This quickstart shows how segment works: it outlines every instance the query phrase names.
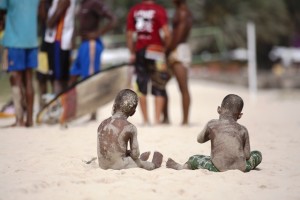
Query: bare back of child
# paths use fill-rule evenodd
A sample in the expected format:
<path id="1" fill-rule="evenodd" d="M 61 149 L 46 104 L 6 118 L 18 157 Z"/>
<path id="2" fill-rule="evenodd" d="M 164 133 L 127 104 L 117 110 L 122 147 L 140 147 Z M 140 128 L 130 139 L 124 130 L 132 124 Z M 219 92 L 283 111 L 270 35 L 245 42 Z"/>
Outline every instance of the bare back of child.
<path id="1" fill-rule="evenodd" d="M 147 170 L 152 170 L 157 168 L 161 166 L 163 155 L 158 152 L 154 152 L 152 162 L 147 161 L 150 155 L 150 152 L 146 152 L 140 155 L 139 147 L 137 137 L 137 128 L 126 119 L 134 114 L 138 103 L 138 98 L 135 92 L 126 88 L 125 90 L 120 91 L 115 100 L 113 107 L 112 116 L 102 122 L 98 128 L 97 146 L 98 160 L 100 168 L 105 169 L 120 169 L 137 168 L 137 167 L 146 169 Z"/>
<path id="2" fill-rule="evenodd" d="M 218 107 L 219 119 L 210 120 L 198 136 L 197 140 L 200 144 L 211 140 L 211 156 L 197 155 L 191 156 L 187 162 L 183 165 L 178 164 L 174 160 L 170 159 L 167 162 L 167 167 L 179 170 L 182 169 L 205 169 L 216 172 L 237 169 L 244 172 L 247 172 L 255 168 L 262 160 L 262 154 L 258 151 L 254 151 L 250 152 L 250 145 L 248 132 L 246 128 L 238 123 L 237 120 L 241 118 L 242 114 L 241 112 L 244 104 L 242 98 L 237 95 L 229 94 L 223 100 L 221 106 Z"/>

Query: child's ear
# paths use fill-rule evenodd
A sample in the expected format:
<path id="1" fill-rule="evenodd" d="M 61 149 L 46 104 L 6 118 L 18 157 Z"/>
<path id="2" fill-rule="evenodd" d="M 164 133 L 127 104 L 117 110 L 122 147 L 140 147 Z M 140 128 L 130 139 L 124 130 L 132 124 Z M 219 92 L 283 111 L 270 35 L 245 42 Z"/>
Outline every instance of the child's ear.
<path id="1" fill-rule="evenodd" d="M 221 108 L 222 107 L 218 106 L 217 111 L 220 115 L 221 113 Z"/>
<path id="2" fill-rule="evenodd" d="M 237 119 L 240 119 L 242 117 L 243 113 L 239 113 Z"/>
<path id="3" fill-rule="evenodd" d="M 133 116 L 135 114 L 136 110 L 135 108 L 130 114 L 129 116 Z"/>

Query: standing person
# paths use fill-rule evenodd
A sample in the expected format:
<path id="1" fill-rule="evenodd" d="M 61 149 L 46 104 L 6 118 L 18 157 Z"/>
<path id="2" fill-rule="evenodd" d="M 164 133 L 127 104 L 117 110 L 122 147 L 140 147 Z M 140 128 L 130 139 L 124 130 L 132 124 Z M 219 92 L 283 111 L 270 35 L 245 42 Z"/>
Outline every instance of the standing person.
<path id="1" fill-rule="evenodd" d="M 80 9 L 78 15 L 77 15 L 79 23 L 78 33 L 82 41 L 78 51 L 77 57 L 70 70 L 71 80 L 70 79 L 71 84 L 75 83 L 79 77 L 84 79 L 93 74 L 101 70 L 101 55 L 104 48 L 103 44 L 100 37 L 110 30 L 115 27 L 116 23 L 116 18 L 113 14 L 104 4 L 103 0 L 83 0 L 80 5 Z M 107 19 L 106 24 L 100 27 L 100 23 L 106 18 Z M 96 113 L 92 113 L 91 120 L 96 120 Z"/>
<path id="2" fill-rule="evenodd" d="M 187 162 L 183 165 L 177 163 L 173 159 L 169 158 L 166 164 L 167 168 L 177 169 L 175 170 L 188 169 L 194 170 L 199 169 L 206 169 L 210 171 L 219 172 L 230 170 L 235 170 L 237 169 L 244 172 L 248 172 L 256 168 L 262 162 L 262 154 L 258 151 L 250 151 L 250 142 L 247 128 L 237 122 L 242 116 L 242 111 L 244 103 L 240 96 L 234 94 L 230 94 L 225 96 L 220 106 L 218 106 L 217 110 L 219 114 L 219 119 L 214 119 L 209 121 L 197 137 L 197 141 L 200 143 L 204 143 L 210 140 L 211 142 L 211 156 L 199 155 L 191 156 Z"/>
<path id="3" fill-rule="evenodd" d="M 34 94 L 32 79 L 32 72 L 37 66 L 38 44 L 37 27 L 39 0 L 1 0 L 0 3 L 1 15 L 0 24 L 3 24 L 4 16 L 5 13 L 5 33 L 3 39 L 3 46 L 7 48 L 8 52 L 8 68 L 7 70 L 10 74 L 10 80 L 12 91 L 12 96 L 16 114 L 16 121 L 15 126 L 25 126 L 29 127 L 33 126 L 33 116 Z M 26 113 L 26 122 L 24 119 L 24 115 L 25 111 L 23 107 L 25 101 Z"/>
<path id="4" fill-rule="evenodd" d="M 186 0 L 173 0 L 173 2 L 176 7 L 175 16 L 174 14 L 173 23 L 172 40 L 170 45 L 167 50 L 168 62 L 177 80 L 182 97 L 182 102 L 183 114 L 182 125 L 187 125 L 189 122 L 188 118 L 189 116 L 190 100 L 190 96 L 188 86 L 188 68 L 191 64 L 192 56 L 190 48 L 187 42 L 190 31 L 192 27 L 192 15 L 186 3 Z"/>
<path id="5" fill-rule="evenodd" d="M 70 50 L 72 49 L 75 18 L 75 14 L 76 0 L 53 0 L 48 12 L 47 25 L 44 39 L 47 43 L 47 50 L 49 65 L 49 67 L 52 71 L 54 82 L 54 93 L 57 94 L 61 92 L 67 88 L 69 79 L 70 55 Z"/>
<path id="6" fill-rule="evenodd" d="M 49 100 L 45 97 L 50 96 L 52 96 L 54 86 L 53 85 L 53 81 L 52 70 L 49 69 L 49 63 L 47 55 L 47 44 L 44 39 L 42 40 L 40 47 L 40 51 L 38 55 L 38 58 L 39 64 L 36 71 L 36 78 L 38 83 L 38 87 L 39 93 L 38 91 L 39 101 L 39 109 L 43 108 Z M 48 10 L 50 9 L 53 0 L 42 0 L 43 4 L 41 4 L 40 9 L 41 17 L 40 15 L 39 22 L 41 30 L 41 37 L 44 38 L 47 25 L 47 18 Z M 51 87 L 50 92 L 48 89 L 48 83 L 50 83 Z"/>
<path id="7" fill-rule="evenodd" d="M 161 116 L 166 100 L 166 92 L 165 87 L 166 83 L 169 78 L 167 73 L 161 71 L 156 67 L 154 63 L 145 57 L 147 49 L 150 45 L 168 46 L 170 42 L 170 33 L 167 22 L 167 17 L 165 9 L 157 4 L 156 4 L 154 0 L 144 0 L 130 9 L 127 19 L 127 45 L 130 51 L 131 57 L 130 55 L 131 62 L 135 63 L 135 68 L 137 76 L 136 85 L 137 83 L 140 104 L 143 116 L 144 124 L 149 124 L 149 121 L 147 107 L 147 93 L 148 83 L 151 78 L 152 86 L 152 93 L 155 97 L 155 123 L 161 123 Z M 160 31 L 161 29 L 164 35 L 164 40 L 160 35 Z M 134 33 L 138 34 L 134 43 Z"/>

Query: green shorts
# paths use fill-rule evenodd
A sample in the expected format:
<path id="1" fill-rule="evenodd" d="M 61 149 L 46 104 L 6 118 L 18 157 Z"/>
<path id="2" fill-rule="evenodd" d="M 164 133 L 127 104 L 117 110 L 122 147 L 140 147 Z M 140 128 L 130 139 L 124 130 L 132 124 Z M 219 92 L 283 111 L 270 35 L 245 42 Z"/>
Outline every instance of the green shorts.
<path id="1" fill-rule="evenodd" d="M 198 169 L 206 169 L 210 171 L 216 172 L 220 172 L 219 171 L 214 165 L 211 160 L 211 158 L 210 156 L 200 155 L 193 155 L 195 156 L 191 156 L 187 162 L 188 167 L 193 170 Z M 254 169 L 260 164 L 262 160 L 262 156 L 261 152 L 257 151 L 252 151 L 250 155 L 250 156 L 249 160 L 246 160 L 246 168 L 245 172 L 249 172 L 250 170 Z"/>

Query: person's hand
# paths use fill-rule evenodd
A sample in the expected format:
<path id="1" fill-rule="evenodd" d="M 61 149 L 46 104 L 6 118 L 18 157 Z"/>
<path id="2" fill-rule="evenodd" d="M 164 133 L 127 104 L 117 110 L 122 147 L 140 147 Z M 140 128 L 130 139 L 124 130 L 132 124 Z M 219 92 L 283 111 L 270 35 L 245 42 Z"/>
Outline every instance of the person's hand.
<path id="1" fill-rule="evenodd" d="M 135 53 L 131 53 L 130 55 L 130 59 L 129 60 L 130 64 L 134 64 L 136 60 L 136 56 Z"/>

